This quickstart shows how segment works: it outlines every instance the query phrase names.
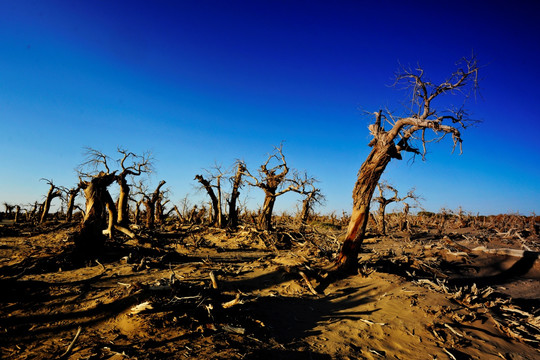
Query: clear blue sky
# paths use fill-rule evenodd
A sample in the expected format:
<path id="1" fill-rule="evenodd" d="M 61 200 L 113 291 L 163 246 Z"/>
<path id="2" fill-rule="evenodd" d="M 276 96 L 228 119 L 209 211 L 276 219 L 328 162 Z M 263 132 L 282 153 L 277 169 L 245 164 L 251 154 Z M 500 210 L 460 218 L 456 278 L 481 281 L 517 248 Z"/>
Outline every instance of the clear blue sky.
<path id="1" fill-rule="evenodd" d="M 90 146 L 113 156 L 118 145 L 135 152 L 152 151 L 157 160 L 153 183 L 166 179 L 174 203 L 188 193 L 196 203 L 205 194 L 195 194 L 194 175 L 218 162 L 227 168 L 236 158 L 244 159 L 253 171 L 263 162 L 273 146 L 285 141 L 285 153 L 291 166 L 316 176 L 328 201 L 322 211 L 351 211 L 351 194 L 358 169 L 370 150 L 367 126 L 372 119 L 363 114 L 387 107 L 399 112 L 407 95 L 389 86 L 399 65 L 422 65 L 430 78 L 437 82 L 454 70 L 454 62 L 474 51 L 482 65 L 481 96 L 467 104 L 473 118 L 484 120 L 481 125 L 464 133 L 464 154 L 451 154 L 451 143 L 432 144 L 426 162 L 393 161 L 383 177 L 404 193 L 413 186 L 425 199 L 422 205 L 430 211 L 461 206 L 466 210 L 486 214 L 540 211 L 540 117 L 537 109 L 540 92 L 540 1 L 134 1 L 5 1 L 0 1 L 0 201 L 14 204 L 41 201 L 49 186 L 38 179 L 49 178 L 59 185 L 72 186 L 78 181 L 74 169 L 83 159 L 83 147 Z M 277 209 L 293 211 L 297 197 L 290 195 L 277 200 Z M 261 203 L 260 189 L 248 192 L 254 207 Z"/>

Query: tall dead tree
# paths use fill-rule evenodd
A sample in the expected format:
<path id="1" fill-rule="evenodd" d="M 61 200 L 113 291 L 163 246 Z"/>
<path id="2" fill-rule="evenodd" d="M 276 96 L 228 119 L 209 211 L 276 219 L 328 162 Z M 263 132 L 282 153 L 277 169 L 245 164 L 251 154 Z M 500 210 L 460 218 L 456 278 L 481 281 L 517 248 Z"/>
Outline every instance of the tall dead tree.
<path id="1" fill-rule="evenodd" d="M 246 181 L 251 186 L 258 187 L 264 191 L 265 196 L 262 208 L 259 216 L 257 220 L 257 227 L 261 230 L 272 230 L 272 216 L 273 210 L 277 197 L 282 195 L 290 191 L 296 191 L 306 184 L 306 181 L 313 181 L 313 179 L 302 180 L 295 171 L 292 177 L 287 177 L 289 170 L 283 151 L 283 144 L 276 148 L 273 153 L 269 155 L 267 160 L 258 170 L 258 177 L 254 176 L 246 169 L 243 173 L 253 181 Z M 273 160 L 278 162 L 273 168 L 268 168 L 269 164 Z"/>
<path id="2" fill-rule="evenodd" d="M 129 222 L 129 199 L 130 187 L 127 180 L 128 176 L 138 176 L 144 173 L 150 173 L 152 169 L 151 157 L 150 153 L 145 153 L 141 156 L 134 154 L 118 147 L 118 152 L 123 156 L 119 161 L 121 169 L 116 179 L 120 189 L 117 205 L 118 214 L 117 220 L 118 224 L 125 227 Z"/>
<path id="3" fill-rule="evenodd" d="M 205 179 L 202 175 L 196 175 L 195 178 L 201 185 L 205 189 L 211 200 L 212 211 L 211 224 L 220 228 L 221 228 L 225 225 L 225 221 L 222 206 L 222 200 L 221 179 L 223 175 L 219 168 L 215 168 L 217 169 L 217 175 L 211 175 L 210 180 Z M 215 178 L 216 184 L 211 183 Z M 216 189 L 216 192 L 213 190 Z"/>
<path id="4" fill-rule="evenodd" d="M 43 204 L 40 220 L 40 223 L 44 223 L 46 219 L 49 212 L 52 200 L 57 197 L 61 197 L 62 193 L 60 189 L 53 184 L 52 180 L 50 180 L 42 178 L 41 180 L 43 180 L 47 182 L 50 186 L 49 190 L 46 196 L 45 200 Z"/>
<path id="5" fill-rule="evenodd" d="M 386 235 L 386 207 L 390 204 L 396 202 L 402 202 L 408 199 L 411 199 L 417 201 L 419 197 L 414 193 L 415 189 L 411 189 L 405 196 L 401 197 L 398 196 L 398 191 L 392 186 L 383 180 L 376 185 L 379 191 L 379 196 L 373 199 L 373 202 L 377 202 L 379 205 L 377 216 L 378 214 L 378 230 L 381 235 Z M 393 196 L 390 197 L 385 193 L 389 191 L 393 193 Z"/>
<path id="6" fill-rule="evenodd" d="M 227 227 L 231 229 L 235 229 L 238 225 L 238 218 L 237 201 L 240 194 L 240 189 L 242 185 L 242 174 L 246 171 L 246 167 L 243 161 L 237 161 L 236 166 L 237 170 L 232 180 L 232 188 L 230 197 L 228 201 L 229 208 L 228 215 Z"/>
<path id="7" fill-rule="evenodd" d="M 353 209 L 345 238 L 335 264 L 336 269 L 342 270 L 356 268 L 358 255 L 364 237 L 369 214 L 370 203 L 377 184 L 388 164 L 393 159 L 402 159 L 402 151 L 411 152 L 425 157 L 427 144 L 441 141 L 446 135 L 450 134 L 452 138 L 454 147 L 459 146 L 461 151 L 461 131 L 473 122 L 463 108 L 442 112 L 435 107 L 435 100 L 444 95 L 453 94 L 460 94 L 466 97 L 477 88 L 479 66 L 475 57 L 459 61 L 457 70 L 439 84 L 434 83 L 424 77 L 424 71 L 421 67 L 414 70 L 402 68 L 396 77 L 396 85 L 402 85 L 412 92 L 410 107 L 404 116 L 396 117 L 389 112 L 381 111 L 374 113 L 375 121 L 369 128 L 373 138 L 369 144 L 372 149 L 360 169 L 353 192 Z M 411 140 L 419 141 L 422 151 L 410 145 Z M 385 122 L 389 125 L 389 129 L 385 129 Z"/>

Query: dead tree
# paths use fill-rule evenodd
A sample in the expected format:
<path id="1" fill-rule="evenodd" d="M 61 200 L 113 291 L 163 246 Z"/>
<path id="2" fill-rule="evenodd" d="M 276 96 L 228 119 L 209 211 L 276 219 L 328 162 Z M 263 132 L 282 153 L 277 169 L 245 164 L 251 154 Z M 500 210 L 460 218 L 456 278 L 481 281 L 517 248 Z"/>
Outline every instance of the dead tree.
<path id="1" fill-rule="evenodd" d="M 410 234 L 411 230 L 411 226 L 408 217 L 410 207 L 408 203 L 404 203 L 404 206 L 402 215 L 400 219 L 400 230 L 403 231 L 407 230 Z"/>
<path id="2" fill-rule="evenodd" d="M 261 230 L 272 230 L 272 216 L 273 210 L 277 197 L 282 195 L 290 191 L 296 191 L 303 186 L 307 185 L 307 181 L 313 181 L 313 179 L 302 180 L 295 171 L 292 177 L 286 177 L 289 173 L 289 168 L 286 162 L 281 143 L 280 147 L 276 147 L 273 153 L 269 155 L 267 161 L 262 165 L 258 171 L 258 177 L 252 175 L 248 169 L 244 170 L 244 174 L 252 180 L 246 182 L 251 186 L 258 187 L 264 191 L 265 197 L 261 211 L 257 221 L 257 227 Z M 267 168 L 272 158 L 279 163 L 271 168 Z"/>
<path id="3" fill-rule="evenodd" d="M 68 222 L 72 221 L 73 217 L 73 211 L 75 208 L 75 200 L 81 188 L 79 183 L 76 187 L 69 189 L 68 189 L 64 187 L 60 188 L 61 190 L 65 195 L 65 199 L 67 202 L 66 216 L 65 221 Z"/>
<path id="4" fill-rule="evenodd" d="M 169 211 L 165 211 L 165 207 L 170 201 L 171 200 L 166 198 L 166 197 L 168 193 L 168 189 L 164 191 L 160 191 L 158 200 L 155 205 L 155 212 L 154 216 L 156 224 L 160 225 L 164 223 L 166 218 L 168 217 L 170 213 L 173 209 L 169 209 Z"/>
<path id="5" fill-rule="evenodd" d="M 216 175 L 210 175 L 210 180 L 205 179 L 202 175 L 196 175 L 195 178 L 201 185 L 206 191 L 209 196 L 211 200 L 211 206 L 212 210 L 211 217 L 210 221 L 212 225 L 220 228 L 224 227 L 225 221 L 222 206 L 222 198 L 221 179 L 224 175 L 218 167 L 216 167 L 217 173 Z M 212 182 L 215 178 L 216 182 L 213 186 Z M 216 192 L 213 192 L 215 188 Z"/>
<path id="6" fill-rule="evenodd" d="M 79 186 L 84 192 L 86 200 L 86 205 L 85 214 L 80 228 L 74 239 L 77 249 L 82 253 L 94 253 L 99 251 L 104 244 L 105 240 L 104 233 L 108 235 L 111 239 L 113 235 L 113 228 L 116 222 L 116 208 L 111 196 L 107 189 L 116 179 L 116 172 L 108 173 L 102 171 L 96 175 L 88 176 L 90 180 L 80 180 Z"/>
<path id="7" fill-rule="evenodd" d="M 454 148 L 459 145 L 460 151 L 462 142 L 460 130 L 465 128 L 473 122 L 463 108 L 452 110 L 444 113 L 435 108 L 435 100 L 444 95 L 453 94 L 461 94 L 467 96 L 476 90 L 479 67 L 476 60 L 473 56 L 471 59 L 463 59 L 458 65 L 458 69 L 447 79 L 438 85 L 426 79 L 422 67 L 415 70 L 403 68 L 396 78 L 396 85 L 403 85 L 412 92 L 411 99 L 411 105 L 404 117 L 396 117 L 388 111 L 381 111 L 374 113 L 375 121 L 369 128 L 373 138 L 369 144 L 372 149 L 360 169 L 353 192 L 353 209 L 345 238 L 335 264 L 336 269 L 342 270 L 356 268 L 359 250 L 363 241 L 368 220 L 370 203 L 377 184 L 388 164 L 393 159 L 402 159 L 402 152 L 411 152 L 425 157 L 427 144 L 441 141 L 446 135 L 450 134 L 453 140 Z M 423 151 L 410 145 L 410 140 L 418 140 Z M 385 123 L 389 123 L 389 129 L 385 129 Z"/>
<path id="8" fill-rule="evenodd" d="M 131 199 L 134 203 L 135 201 L 135 207 L 134 211 L 133 220 L 134 224 L 139 225 L 140 223 L 141 212 L 140 207 L 144 200 L 144 197 L 142 197 L 138 200 L 136 200 L 132 198 Z"/>
<path id="9" fill-rule="evenodd" d="M 39 180 L 43 180 L 47 182 L 50 186 L 48 193 L 47 193 L 45 201 L 44 201 L 40 219 L 40 224 L 44 223 L 49 212 L 52 200 L 57 197 L 61 197 L 62 193 L 60 189 L 53 184 L 52 180 L 49 180 L 43 178 Z"/>
<path id="10" fill-rule="evenodd" d="M 19 221 L 19 218 L 21 209 L 20 205 L 15 205 L 15 209 L 14 222 L 16 225 Z"/>
<path id="11" fill-rule="evenodd" d="M 31 221 L 34 225 L 37 220 L 37 216 L 40 205 L 36 200 L 33 205 L 31 204 L 28 206 L 32 206 L 32 209 L 28 215 L 27 213 L 27 221 Z"/>
<path id="12" fill-rule="evenodd" d="M 240 194 L 240 189 L 242 185 L 242 174 L 246 171 L 246 167 L 243 161 L 237 161 L 236 166 L 237 170 L 232 180 L 232 188 L 230 198 L 228 202 L 229 207 L 227 227 L 230 229 L 235 229 L 238 225 L 238 216 L 237 201 Z"/>
<path id="13" fill-rule="evenodd" d="M 145 206 L 146 212 L 145 221 L 148 229 L 153 229 L 155 225 L 155 211 L 157 202 L 160 201 L 161 193 L 161 187 L 166 183 L 163 179 L 158 185 L 152 194 L 148 195 L 145 191 L 140 193 L 143 198 L 143 203 Z"/>
<path id="14" fill-rule="evenodd" d="M 128 176 L 138 176 L 144 173 L 150 173 L 152 169 L 151 157 L 150 153 L 145 153 L 141 156 L 135 154 L 120 148 L 117 150 L 123 156 L 119 161 L 121 168 L 120 172 L 117 176 L 116 180 L 120 188 L 119 196 L 117 202 L 118 216 L 117 221 L 119 225 L 126 227 L 129 222 L 129 204 L 128 206 L 129 199 L 130 187 L 127 181 Z"/>
<path id="15" fill-rule="evenodd" d="M 16 207 L 13 205 L 9 204 L 6 202 L 4 202 L 3 205 L 5 208 L 5 213 L 8 218 L 11 216 L 12 210 Z"/>
<path id="16" fill-rule="evenodd" d="M 306 182 L 297 192 L 305 196 L 302 202 L 302 206 L 301 210 L 299 214 L 300 226 L 300 231 L 304 231 L 305 225 L 306 225 L 315 205 L 320 204 L 324 202 L 325 198 L 322 194 L 320 189 L 315 187 L 312 180 L 312 182 Z M 307 180 L 307 175 L 305 177 Z"/>
<path id="17" fill-rule="evenodd" d="M 386 235 L 386 207 L 390 204 L 394 202 L 402 202 L 408 199 L 418 200 L 418 196 L 414 193 L 415 189 L 411 189 L 404 197 L 399 197 L 398 192 L 395 188 L 386 182 L 378 182 L 377 187 L 379 191 L 379 196 L 373 199 L 373 201 L 379 203 L 378 214 L 378 230 L 381 235 Z M 393 193 L 393 197 L 386 197 L 386 191 L 389 191 Z"/>

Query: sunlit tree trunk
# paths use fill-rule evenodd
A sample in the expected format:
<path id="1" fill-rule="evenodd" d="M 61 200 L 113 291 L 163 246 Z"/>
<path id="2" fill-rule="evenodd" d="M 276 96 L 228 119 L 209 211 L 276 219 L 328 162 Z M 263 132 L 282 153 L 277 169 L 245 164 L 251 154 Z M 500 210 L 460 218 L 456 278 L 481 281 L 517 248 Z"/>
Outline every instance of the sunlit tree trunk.
<path id="1" fill-rule="evenodd" d="M 265 197 L 261 211 L 257 222 L 259 230 L 272 230 L 272 215 L 275 202 L 276 198 L 275 194 L 270 190 L 265 192 Z"/>
<path id="2" fill-rule="evenodd" d="M 391 154 L 395 154 L 395 148 L 393 143 L 385 146 L 383 144 L 374 146 L 366 160 L 361 167 L 353 192 L 353 208 L 347 232 L 340 252 L 336 261 L 338 268 L 351 268 L 356 266 L 359 251 L 363 241 L 369 216 L 370 203 L 377 184 L 386 167 L 392 158 Z"/>
<path id="3" fill-rule="evenodd" d="M 46 181 L 50 184 L 50 188 L 46 197 L 46 199 L 43 205 L 42 213 L 41 214 L 40 223 L 44 223 L 46 219 L 49 212 L 52 200 L 57 197 L 61 196 L 61 193 L 57 188 L 51 181 Z"/>

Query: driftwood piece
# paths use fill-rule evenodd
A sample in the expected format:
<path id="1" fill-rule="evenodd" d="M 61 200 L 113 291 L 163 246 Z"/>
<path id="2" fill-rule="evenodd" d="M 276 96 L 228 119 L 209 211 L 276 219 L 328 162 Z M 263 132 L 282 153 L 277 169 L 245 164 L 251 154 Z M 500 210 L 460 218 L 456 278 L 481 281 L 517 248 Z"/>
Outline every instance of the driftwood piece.
<path id="1" fill-rule="evenodd" d="M 73 348 L 81 332 L 82 328 L 79 326 L 76 334 L 74 338 L 66 350 L 59 358 L 60 359 L 67 359 Z"/>

